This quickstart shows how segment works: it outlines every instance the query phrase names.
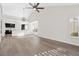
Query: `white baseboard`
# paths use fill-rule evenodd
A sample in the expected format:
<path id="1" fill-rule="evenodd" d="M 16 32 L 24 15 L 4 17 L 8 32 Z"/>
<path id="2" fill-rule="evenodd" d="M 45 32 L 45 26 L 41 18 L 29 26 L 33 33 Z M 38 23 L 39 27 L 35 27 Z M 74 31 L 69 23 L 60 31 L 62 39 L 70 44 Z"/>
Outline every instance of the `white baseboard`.
<path id="1" fill-rule="evenodd" d="M 72 43 L 60 40 L 57 39 L 59 38 L 49 37 L 48 37 L 44 35 L 37 35 L 40 37 L 46 38 L 52 40 L 58 41 L 61 42 L 72 45 L 77 46 L 79 46 L 79 45 Z"/>

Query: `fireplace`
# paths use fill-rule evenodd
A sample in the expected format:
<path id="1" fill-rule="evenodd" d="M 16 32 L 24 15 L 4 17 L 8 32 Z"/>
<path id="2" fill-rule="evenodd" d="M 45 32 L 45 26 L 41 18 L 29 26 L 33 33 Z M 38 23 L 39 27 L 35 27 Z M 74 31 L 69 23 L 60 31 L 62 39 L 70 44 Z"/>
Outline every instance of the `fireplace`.
<path id="1" fill-rule="evenodd" d="M 12 35 L 12 30 L 5 30 L 5 35 L 10 34 Z"/>

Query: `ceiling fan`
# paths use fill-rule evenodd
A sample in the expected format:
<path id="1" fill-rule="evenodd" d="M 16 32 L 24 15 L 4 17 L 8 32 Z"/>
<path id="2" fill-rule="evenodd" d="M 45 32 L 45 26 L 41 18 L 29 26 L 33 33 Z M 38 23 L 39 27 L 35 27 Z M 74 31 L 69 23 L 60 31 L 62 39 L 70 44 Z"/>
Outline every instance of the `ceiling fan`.
<path id="1" fill-rule="evenodd" d="M 25 7 L 25 8 L 37 10 L 35 11 L 40 12 L 39 9 L 44 9 L 44 7 L 38 7 L 40 3 L 30 3 L 28 4 L 32 7 Z"/>

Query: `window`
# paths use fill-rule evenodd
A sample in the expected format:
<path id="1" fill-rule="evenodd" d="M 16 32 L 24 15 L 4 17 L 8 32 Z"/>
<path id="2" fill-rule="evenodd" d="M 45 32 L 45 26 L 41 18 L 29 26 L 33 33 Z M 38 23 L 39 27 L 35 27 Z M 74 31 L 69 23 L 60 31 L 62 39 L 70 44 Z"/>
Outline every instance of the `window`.
<path id="1" fill-rule="evenodd" d="M 22 24 L 21 26 L 21 30 L 25 30 L 25 24 Z"/>

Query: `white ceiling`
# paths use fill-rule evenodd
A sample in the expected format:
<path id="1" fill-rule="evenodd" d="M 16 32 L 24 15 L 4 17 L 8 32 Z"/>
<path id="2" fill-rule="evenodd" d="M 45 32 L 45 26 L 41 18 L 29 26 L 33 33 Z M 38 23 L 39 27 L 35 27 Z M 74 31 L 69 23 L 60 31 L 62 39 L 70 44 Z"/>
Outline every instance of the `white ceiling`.
<path id="1" fill-rule="evenodd" d="M 69 5 L 79 5 L 79 3 L 40 3 L 39 7 L 40 6 L 56 6 Z M 29 4 L 27 3 L 1 3 L 4 5 L 11 6 L 15 6 L 17 5 L 20 6 L 18 5 L 23 6 L 29 6 Z"/>
<path id="2" fill-rule="evenodd" d="M 2 3 L 3 9 L 3 13 L 9 15 L 18 16 L 16 17 L 21 17 L 26 16 L 26 18 L 29 16 L 32 11 L 31 9 L 27 9 L 23 10 L 23 9 L 26 5 L 29 6 L 28 4 L 18 3 L 4 3 L 3 5 Z"/>
<path id="3" fill-rule="evenodd" d="M 79 5 L 79 3 L 41 3 L 40 6 L 60 6 L 71 5 Z"/>
<path id="4" fill-rule="evenodd" d="M 23 12 L 23 8 L 26 7 L 32 7 L 27 3 L 2 3 L 3 9 L 3 13 L 9 15 L 18 16 L 16 17 L 21 17 L 25 16 L 27 19 L 30 15 L 34 10 L 30 9 L 25 9 Z M 78 3 L 40 3 L 40 5 L 39 6 L 47 8 L 45 7 L 49 6 L 58 6 L 71 5 L 79 5 Z"/>

